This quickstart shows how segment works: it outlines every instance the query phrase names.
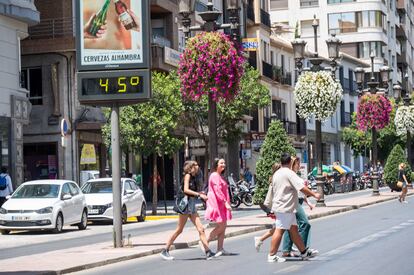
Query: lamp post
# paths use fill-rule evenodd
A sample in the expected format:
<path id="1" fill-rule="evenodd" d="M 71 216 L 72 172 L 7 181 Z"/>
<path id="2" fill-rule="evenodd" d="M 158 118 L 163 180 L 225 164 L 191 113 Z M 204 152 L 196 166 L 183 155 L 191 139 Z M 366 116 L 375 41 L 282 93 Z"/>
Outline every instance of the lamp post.
<path id="1" fill-rule="evenodd" d="M 191 20 L 190 16 L 194 13 L 195 4 L 195 0 L 179 0 L 179 13 L 181 17 L 182 28 L 181 29 L 184 34 L 186 42 L 191 35 L 191 31 L 200 31 L 213 32 L 222 29 L 230 29 L 233 42 L 238 42 L 239 38 L 239 22 L 240 0 L 226 0 L 228 14 L 230 23 L 218 24 L 217 21 L 222 13 L 221 11 L 214 10 L 212 0 L 208 0 L 207 7 L 207 11 L 198 13 L 204 22 L 204 23 L 198 26 L 191 26 Z M 208 104 L 209 108 L 208 113 L 209 143 L 209 159 L 210 167 L 213 167 L 214 158 L 218 157 L 217 118 L 217 108 L 216 104 L 211 95 L 208 98 Z M 243 0 L 243 4 L 246 5 L 247 0 Z"/>
<path id="2" fill-rule="evenodd" d="M 404 105 L 406 106 L 410 106 L 411 104 L 411 100 L 409 91 L 408 80 L 408 76 L 409 75 L 405 74 L 405 86 L 406 88 L 404 97 L 402 97 L 402 88 L 399 84 L 395 84 L 393 87 L 394 93 L 394 97 L 397 103 L 402 99 L 404 101 Z M 407 156 L 408 162 L 411 167 L 413 166 L 412 162 L 411 141 L 411 134 L 409 130 L 407 130 L 406 146 L 407 148 Z"/>
<path id="3" fill-rule="evenodd" d="M 379 69 L 380 75 L 380 80 L 383 85 L 383 88 L 380 88 L 380 82 L 376 81 L 374 74 L 374 62 L 375 56 L 373 52 L 372 52 L 370 57 L 371 61 L 371 73 L 370 80 L 366 83 L 368 87 L 367 89 L 363 89 L 365 70 L 360 67 L 356 68 L 355 72 L 356 80 L 358 87 L 359 97 L 366 93 L 377 94 L 381 94 L 387 96 L 388 92 L 388 88 L 389 76 L 391 70 L 388 66 L 384 66 Z M 373 191 L 372 195 L 376 196 L 380 195 L 379 190 L 378 182 L 377 159 L 377 150 L 378 152 L 377 143 L 377 131 L 375 127 L 372 127 L 371 131 L 372 135 L 372 151 L 371 164 L 373 168 L 371 178 L 373 186 Z"/>
<path id="4" fill-rule="evenodd" d="M 315 51 L 309 60 L 312 65 L 310 68 L 303 68 L 303 61 L 305 57 L 305 51 L 306 41 L 299 38 L 297 38 L 291 42 L 293 49 L 295 64 L 299 76 L 303 70 L 317 71 L 326 70 L 325 68 L 321 66 L 323 59 L 319 57 L 317 39 L 317 29 L 319 25 L 315 15 L 312 25 L 314 32 L 314 43 Z M 321 121 L 316 119 L 315 126 L 315 139 L 317 166 L 317 174 L 316 178 L 317 186 L 317 190 L 320 195 L 320 198 L 317 202 L 316 206 L 326 206 L 324 199 L 323 186 L 324 182 L 324 178 L 322 175 L 322 144 Z M 330 62 L 330 68 L 328 68 L 331 72 L 334 79 L 336 78 L 335 74 L 337 67 L 337 60 L 339 57 L 339 49 L 342 42 L 332 34 L 332 37 L 326 40 Z"/>

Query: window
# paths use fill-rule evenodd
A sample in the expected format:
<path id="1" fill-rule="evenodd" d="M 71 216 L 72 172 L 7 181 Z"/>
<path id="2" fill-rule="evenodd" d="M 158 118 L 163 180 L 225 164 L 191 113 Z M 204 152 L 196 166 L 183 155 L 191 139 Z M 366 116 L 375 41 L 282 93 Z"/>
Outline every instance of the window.
<path id="1" fill-rule="evenodd" d="M 370 11 L 366 11 L 358 12 L 358 27 L 382 27 L 385 31 L 386 24 L 384 24 L 385 20 L 385 15 L 380 11 L 376 11 L 372 10 Z"/>
<path id="2" fill-rule="evenodd" d="M 328 4 L 342 3 L 355 2 L 357 1 L 355 0 L 328 0 Z"/>
<path id="3" fill-rule="evenodd" d="M 300 0 L 300 5 L 301 9 L 303 7 L 314 7 L 319 5 L 318 0 Z"/>
<path id="4" fill-rule="evenodd" d="M 349 12 L 347 13 L 338 13 L 330 14 L 328 15 L 329 27 L 329 33 L 336 33 L 334 34 L 341 33 L 356 32 L 357 30 L 357 20 L 355 12 Z"/>
<path id="5" fill-rule="evenodd" d="M 67 194 L 70 194 L 70 188 L 68 183 L 65 183 L 62 188 L 62 197 Z"/>
<path id="6" fill-rule="evenodd" d="M 288 0 L 270 0 L 270 9 L 288 9 Z"/>
<path id="7" fill-rule="evenodd" d="M 351 117 L 352 115 L 355 111 L 354 103 L 352 102 L 350 102 L 350 111 Z"/>
<path id="8" fill-rule="evenodd" d="M 22 69 L 21 74 L 22 82 L 21 86 L 26 89 L 29 90 L 29 98 L 30 102 L 34 105 L 41 105 L 43 104 L 42 100 L 43 98 L 42 83 L 42 69 L 40 68 L 25 68 L 27 69 Z"/>
<path id="9" fill-rule="evenodd" d="M 72 196 L 75 196 L 79 194 L 79 190 L 77 186 L 73 183 L 69 183 L 70 192 Z"/>
<path id="10" fill-rule="evenodd" d="M 139 189 L 138 188 L 135 182 L 131 181 L 127 181 L 129 182 L 130 189 L 135 191 L 135 190 Z"/>
<path id="11" fill-rule="evenodd" d="M 384 55 L 382 48 L 382 42 L 378 41 L 369 41 L 367 42 L 359 42 L 358 44 L 358 48 L 357 57 L 366 59 L 370 58 L 371 53 L 373 52 L 376 57 L 383 57 Z"/>
<path id="12" fill-rule="evenodd" d="M 304 20 L 300 22 L 300 31 L 301 37 L 313 37 L 314 33 L 313 26 L 312 27 L 313 19 L 311 20 Z M 317 28 L 317 35 L 319 35 L 320 29 L 321 28 Z M 319 24 L 319 20 L 317 20 L 318 22 Z"/>
<path id="13" fill-rule="evenodd" d="M 277 119 L 282 120 L 282 102 L 279 100 L 272 100 L 272 113 L 276 114 L 277 118 Z"/>

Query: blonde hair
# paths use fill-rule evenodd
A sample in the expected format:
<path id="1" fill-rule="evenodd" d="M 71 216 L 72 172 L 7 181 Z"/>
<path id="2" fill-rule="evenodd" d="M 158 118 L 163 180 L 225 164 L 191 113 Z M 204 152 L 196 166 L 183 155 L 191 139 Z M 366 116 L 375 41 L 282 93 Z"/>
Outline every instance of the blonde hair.
<path id="1" fill-rule="evenodd" d="M 400 169 L 404 169 L 406 166 L 406 164 L 404 163 L 400 163 L 399 166 Z"/>
<path id="2" fill-rule="evenodd" d="M 301 160 L 297 157 L 292 157 L 291 160 L 290 170 L 291 169 L 292 171 L 295 164 L 296 163 L 300 161 Z"/>
<path id="3" fill-rule="evenodd" d="M 272 182 L 272 178 L 274 173 L 282 167 L 281 163 L 277 162 L 273 164 L 272 167 L 272 174 L 269 179 L 269 183 L 271 184 Z"/>
<path id="4" fill-rule="evenodd" d="M 186 160 L 183 166 L 183 175 L 190 174 L 193 167 L 199 164 L 195 161 L 189 160 L 187 162 Z"/>

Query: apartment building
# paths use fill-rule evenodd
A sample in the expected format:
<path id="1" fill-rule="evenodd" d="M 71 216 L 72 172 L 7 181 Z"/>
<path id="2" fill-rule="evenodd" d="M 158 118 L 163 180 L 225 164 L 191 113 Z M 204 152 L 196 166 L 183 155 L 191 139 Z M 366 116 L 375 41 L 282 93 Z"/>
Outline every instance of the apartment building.
<path id="1" fill-rule="evenodd" d="M 13 183 L 15 187 L 24 181 L 23 140 L 24 127 L 29 121 L 31 105 L 28 99 L 28 91 L 22 84 L 22 74 L 20 53 L 21 51 L 21 41 L 28 36 L 28 27 L 35 25 L 39 22 L 39 13 L 34 4 L 34 0 L 23 0 L 19 1 L 0 1 L 0 89 L 1 98 L 0 99 L 0 166 L 7 167 Z"/>

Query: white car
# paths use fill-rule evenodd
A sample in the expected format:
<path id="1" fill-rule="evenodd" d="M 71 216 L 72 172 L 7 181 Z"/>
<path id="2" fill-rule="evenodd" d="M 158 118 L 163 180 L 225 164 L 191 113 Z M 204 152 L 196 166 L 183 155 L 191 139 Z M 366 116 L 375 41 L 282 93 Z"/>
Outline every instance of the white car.
<path id="1" fill-rule="evenodd" d="M 86 182 L 82 187 L 82 191 L 85 195 L 88 208 L 88 219 L 91 221 L 113 221 L 113 205 L 112 178 L 100 178 L 98 179 L 93 179 Z M 146 215 L 146 202 L 142 191 L 138 186 L 135 181 L 129 178 L 121 178 L 122 190 L 121 188 L 122 200 L 122 219 L 123 223 L 126 223 L 129 217 L 136 217 L 139 222 L 145 221 Z"/>
<path id="2" fill-rule="evenodd" d="M 78 186 L 75 182 L 67 180 L 38 180 L 26 182 L 19 186 L 10 198 L 4 203 L 0 209 L 0 230 L 2 234 L 7 234 L 12 230 L 33 230 L 46 229 L 51 230 L 55 233 L 61 233 L 64 225 L 77 225 L 80 230 L 86 229 L 87 225 L 87 206 L 85 198 Z"/>

